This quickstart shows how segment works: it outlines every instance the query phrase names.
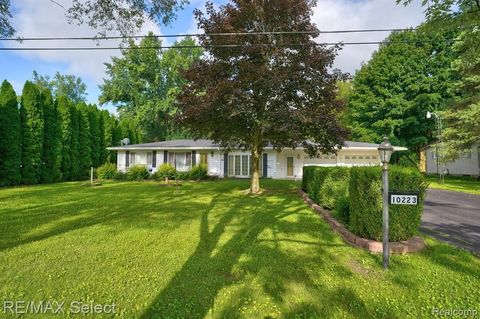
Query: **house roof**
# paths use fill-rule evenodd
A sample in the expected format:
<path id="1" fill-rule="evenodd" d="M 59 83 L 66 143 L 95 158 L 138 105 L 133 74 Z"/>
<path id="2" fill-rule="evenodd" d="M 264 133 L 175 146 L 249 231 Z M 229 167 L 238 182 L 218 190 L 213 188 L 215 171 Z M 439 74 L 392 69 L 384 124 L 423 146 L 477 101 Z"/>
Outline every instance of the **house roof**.
<path id="1" fill-rule="evenodd" d="M 139 144 L 126 145 L 122 146 L 109 147 L 108 150 L 157 150 L 180 149 L 220 149 L 220 144 L 214 143 L 213 141 L 204 139 L 193 140 L 191 139 L 182 139 L 180 140 L 174 140 L 158 142 Z M 375 149 L 379 147 L 379 144 L 371 143 L 360 142 L 350 141 L 346 141 L 342 147 L 344 149 Z M 394 146 L 395 150 L 398 151 L 406 150 L 406 148 Z M 273 147 L 270 143 L 265 149 L 272 149 Z M 299 146 L 298 149 L 303 149 L 303 147 Z"/>

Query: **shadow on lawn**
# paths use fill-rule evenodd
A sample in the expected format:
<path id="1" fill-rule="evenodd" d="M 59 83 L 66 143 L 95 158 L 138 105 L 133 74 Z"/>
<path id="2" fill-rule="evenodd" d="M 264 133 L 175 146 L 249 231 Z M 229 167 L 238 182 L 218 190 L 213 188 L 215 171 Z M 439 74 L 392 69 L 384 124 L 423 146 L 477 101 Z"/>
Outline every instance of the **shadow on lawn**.
<path id="1" fill-rule="evenodd" d="M 48 197 L 42 187 L 19 189 L 20 193 L 2 198 L 2 200 L 21 200 L 25 198 L 39 204 L 17 208 L 0 208 L 0 231 L 2 235 L 0 239 L 0 251 L 52 237 L 83 228 L 103 224 L 130 227 L 133 223 L 137 227 L 151 227 L 174 228 L 198 216 L 198 208 L 203 206 L 193 200 L 188 190 L 192 186 L 184 186 L 183 190 L 161 187 L 157 184 L 127 183 L 111 184 L 106 187 L 84 188 L 70 184 L 56 184 L 55 191 L 48 189 Z M 201 190 L 206 194 L 215 195 L 215 189 L 208 191 Z M 153 196 L 151 187 L 158 187 L 158 192 Z M 134 191 L 136 196 L 124 196 Z M 45 198 L 51 199 L 45 203 Z"/>
<path id="2" fill-rule="evenodd" d="M 222 289 L 231 285 L 242 284 L 250 277 L 259 278 L 262 289 L 277 304 L 291 304 L 289 312 L 283 315 L 288 318 L 297 318 L 322 316 L 326 318 L 338 315 L 339 307 L 357 318 L 372 317 L 361 300 L 353 290 L 331 288 L 312 279 L 313 269 L 333 271 L 337 275 L 347 278 L 354 274 L 336 260 L 336 256 L 329 250 L 330 246 L 346 246 L 335 241 L 333 234 L 325 223 L 318 223 L 318 216 L 305 211 L 305 206 L 296 193 L 283 189 L 277 189 L 274 194 L 284 193 L 270 201 L 269 195 L 249 199 L 248 204 L 241 200 L 231 201 L 229 208 L 215 223 L 210 215 L 213 208 L 220 203 L 221 196 L 216 197 L 209 207 L 202 212 L 200 226 L 200 240 L 194 252 L 152 302 L 140 318 L 203 318 L 209 315 L 222 318 L 257 317 L 259 314 L 241 314 L 242 303 L 256 292 L 243 288 L 223 304 L 223 309 L 214 309 L 215 300 Z M 308 301 L 301 302 L 284 299 L 294 297 L 289 289 L 293 284 L 307 288 Z M 297 254 L 291 245 L 309 245 L 309 255 Z M 308 235 L 313 241 L 296 240 L 290 238 L 299 235 Z M 273 235 L 273 239 L 262 240 L 263 231 Z M 281 245 L 289 243 L 287 248 Z M 396 318 L 393 314 L 388 318 Z"/>

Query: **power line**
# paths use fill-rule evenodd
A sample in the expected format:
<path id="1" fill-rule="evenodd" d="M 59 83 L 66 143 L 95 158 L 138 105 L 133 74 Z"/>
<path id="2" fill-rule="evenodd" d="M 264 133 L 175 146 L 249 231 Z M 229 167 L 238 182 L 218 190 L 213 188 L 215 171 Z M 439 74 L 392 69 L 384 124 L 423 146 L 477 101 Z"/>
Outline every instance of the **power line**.
<path id="1" fill-rule="evenodd" d="M 284 35 L 307 34 L 313 34 L 317 32 L 313 31 L 271 31 L 269 32 L 241 32 L 219 33 L 200 33 L 178 34 L 154 35 L 143 35 L 121 36 L 93 36 L 71 37 L 32 37 L 0 38 L 0 41 L 49 41 L 56 40 L 54 41 L 63 40 L 88 40 L 97 41 L 101 40 L 130 39 L 138 39 L 150 37 L 159 38 L 197 37 L 206 36 L 237 36 L 254 35 L 258 36 L 265 35 Z M 361 29 L 339 30 L 320 30 L 318 34 L 332 34 L 355 33 L 364 33 L 387 32 L 395 32 L 413 30 L 410 28 L 392 28 L 388 29 Z"/>
<path id="2" fill-rule="evenodd" d="M 295 47 L 318 46 L 333 46 L 340 45 L 338 46 L 349 45 L 377 45 L 385 43 L 388 44 L 408 44 L 431 43 L 436 41 L 428 41 L 424 40 L 422 41 L 374 41 L 352 42 L 325 42 L 321 43 L 289 44 L 266 44 L 268 43 L 246 45 L 240 44 L 225 44 L 205 46 L 197 45 L 181 45 L 159 46 L 133 47 L 122 47 L 118 46 L 112 47 L 0 47 L 0 51 L 86 51 L 109 50 L 124 50 L 131 49 L 135 50 L 156 49 L 182 49 L 205 48 L 238 48 L 261 47 Z M 451 39 L 447 41 L 455 42 L 460 41 L 456 39 Z"/>

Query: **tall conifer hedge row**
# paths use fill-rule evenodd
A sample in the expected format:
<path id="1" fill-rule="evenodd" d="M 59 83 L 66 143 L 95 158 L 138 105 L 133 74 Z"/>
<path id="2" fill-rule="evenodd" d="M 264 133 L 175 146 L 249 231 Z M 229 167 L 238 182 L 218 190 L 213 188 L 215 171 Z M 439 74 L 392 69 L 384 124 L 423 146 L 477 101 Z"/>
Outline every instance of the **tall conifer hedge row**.
<path id="1" fill-rule="evenodd" d="M 115 154 L 106 150 L 108 146 L 118 145 L 123 136 L 123 132 L 128 132 L 129 136 L 137 134 L 129 127 L 123 127 L 115 117 L 105 110 L 99 110 L 96 106 L 83 103 L 76 105 L 66 97 L 60 97 L 54 101 L 49 90 L 40 90 L 36 85 L 29 81 L 25 83 L 21 98 L 17 96 L 11 84 L 5 80 L 0 87 L 0 187 L 24 184 L 49 183 L 53 182 L 79 180 L 88 178 L 91 165 L 97 167 L 106 162 L 116 162 Z"/>

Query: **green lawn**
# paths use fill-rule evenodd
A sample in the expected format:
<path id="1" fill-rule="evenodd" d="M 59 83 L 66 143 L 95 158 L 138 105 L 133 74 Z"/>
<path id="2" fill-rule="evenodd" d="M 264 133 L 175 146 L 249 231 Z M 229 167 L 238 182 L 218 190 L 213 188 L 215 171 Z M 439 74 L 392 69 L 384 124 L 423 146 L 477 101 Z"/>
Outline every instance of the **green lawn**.
<path id="1" fill-rule="evenodd" d="M 450 176 L 446 176 L 443 184 L 440 184 L 437 176 L 428 175 L 427 178 L 430 183 L 429 188 L 448 190 L 480 195 L 480 180 L 473 177 L 464 177 Z"/>
<path id="2" fill-rule="evenodd" d="M 429 239 L 427 249 L 419 254 L 393 257 L 390 272 L 381 271 L 381 257 L 347 246 L 324 221 L 304 204 L 296 192 L 298 185 L 293 182 L 268 180 L 262 182 L 267 191 L 261 196 L 251 197 L 244 194 L 249 182 L 241 179 L 215 182 L 186 183 L 179 187 L 166 187 L 153 182 L 106 183 L 94 188 L 68 183 L 0 190 L 0 297 L 4 300 L 32 300 L 77 301 L 116 304 L 117 316 L 129 318 L 432 318 L 432 307 L 447 309 L 466 309 L 480 306 L 480 260 L 470 254 Z M 9 317 L 0 311 L 0 317 Z"/>

